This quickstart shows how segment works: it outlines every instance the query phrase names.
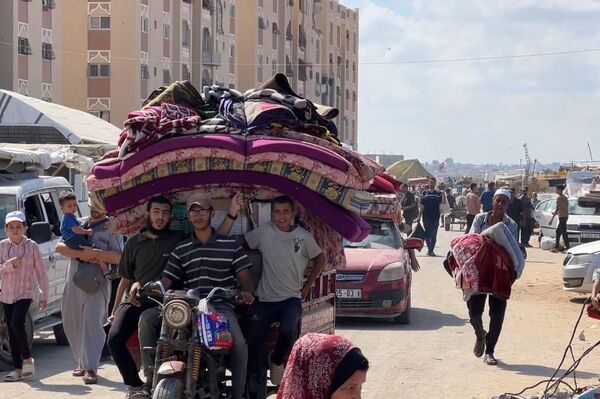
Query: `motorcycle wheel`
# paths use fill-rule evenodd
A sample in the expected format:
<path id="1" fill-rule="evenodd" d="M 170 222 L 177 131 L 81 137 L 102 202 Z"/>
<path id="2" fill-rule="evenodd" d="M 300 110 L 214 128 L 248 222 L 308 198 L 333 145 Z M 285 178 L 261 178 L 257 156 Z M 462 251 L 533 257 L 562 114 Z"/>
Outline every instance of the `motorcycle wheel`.
<path id="1" fill-rule="evenodd" d="M 152 399 L 179 399 L 183 398 L 183 394 L 184 386 L 183 382 L 179 379 L 173 378 L 165 378 L 160 380 L 153 392 Z"/>

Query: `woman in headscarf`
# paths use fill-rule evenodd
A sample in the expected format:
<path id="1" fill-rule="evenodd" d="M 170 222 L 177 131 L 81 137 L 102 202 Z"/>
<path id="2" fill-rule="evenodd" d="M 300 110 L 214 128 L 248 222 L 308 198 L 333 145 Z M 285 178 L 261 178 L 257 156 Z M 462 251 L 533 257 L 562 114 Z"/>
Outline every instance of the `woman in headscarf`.
<path id="1" fill-rule="evenodd" d="M 340 336 L 312 333 L 299 339 L 295 344 L 290 355 L 281 384 L 278 391 L 277 399 L 357 399 L 361 398 L 362 385 L 365 381 L 369 365 L 362 352 L 347 339 Z"/>

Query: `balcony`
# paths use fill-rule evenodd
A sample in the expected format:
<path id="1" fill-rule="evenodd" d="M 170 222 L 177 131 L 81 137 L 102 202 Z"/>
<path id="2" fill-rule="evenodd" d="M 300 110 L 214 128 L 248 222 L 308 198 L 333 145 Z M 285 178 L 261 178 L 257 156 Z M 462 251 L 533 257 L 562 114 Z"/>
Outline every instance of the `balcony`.
<path id="1" fill-rule="evenodd" d="M 219 66 L 221 63 L 221 54 L 217 52 L 209 51 L 203 51 L 202 56 L 202 62 L 204 65 Z"/>

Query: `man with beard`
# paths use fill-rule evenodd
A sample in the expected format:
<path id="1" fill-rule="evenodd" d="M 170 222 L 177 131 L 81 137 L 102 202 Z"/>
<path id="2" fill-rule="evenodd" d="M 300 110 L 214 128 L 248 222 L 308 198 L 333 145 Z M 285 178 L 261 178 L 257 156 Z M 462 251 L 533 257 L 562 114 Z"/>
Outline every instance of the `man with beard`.
<path id="1" fill-rule="evenodd" d="M 419 218 L 419 222 L 423 221 L 423 225 L 426 235 L 426 244 L 428 248 L 427 256 L 436 256 L 434 251 L 437 240 L 438 225 L 440 218 L 440 206 L 442 203 L 446 203 L 445 193 L 442 191 L 436 190 L 437 181 L 435 177 L 431 177 L 429 181 L 429 189 L 425 191 L 420 201 L 420 206 L 421 210 Z"/>
<path id="2" fill-rule="evenodd" d="M 206 297 L 215 286 L 231 290 L 241 285 L 240 297 L 249 306 L 254 300 L 252 279 L 248 269 L 252 266 L 245 251 L 235 238 L 221 235 L 211 226 L 214 209 L 212 201 L 208 196 L 201 194 L 191 195 L 187 202 L 188 217 L 194 229 L 192 237 L 183 241 L 173 250 L 158 284 L 163 292 L 170 288 L 175 283 L 182 283 L 183 289 L 196 291 L 200 297 Z M 228 317 L 234 343 L 230 352 L 232 375 L 232 399 L 241 399 L 245 390 L 248 350 L 245 339 L 236 316 L 233 304 L 224 302 L 211 304 L 215 311 Z M 160 314 L 156 309 L 145 311 L 140 322 L 140 335 L 154 336 L 154 341 L 146 343 L 154 347 L 160 328 Z M 149 358 L 143 367 L 152 370 L 154 360 Z M 137 295 L 140 286 L 136 284 L 132 289 L 132 296 Z M 237 217 L 230 212 L 227 217 L 232 220 Z M 238 196 L 231 201 L 236 204 Z M 140 345 L 145 346 L 141 338 Z"/>
<path id="3" fill-rule="evenodd" d="M 127 240 L 119 264 L 119 273 L 121 278 L 111 318 L 112 324 L 108 336 L 108 343 L 112 356 L 127 387 L 125 399 L 150 397 L 150 387 L 144 384 L 138 374 L 137 367 L 126 346 L 127 341 L 138 327 L 138 323 L 143 313 L 157 306 L 155 302 L 148 300 L 140 300 L 136 294 L 140 287 L 149 282 L 155 281 L 160 277 L 172 251 L 184 238 L 182 233 L 174 232 L 169 229 L 171 216 L 171 203 L 166 197 L 159 196 L 151 198 L 147 207 L 149 215 L 146 228 L 136 235 Z M 128 300 L 121 304 L 121 300 L 127 288 L 131 287 Z M 140 342 L 145 341 L 144 337 L 140 337 Z"/>

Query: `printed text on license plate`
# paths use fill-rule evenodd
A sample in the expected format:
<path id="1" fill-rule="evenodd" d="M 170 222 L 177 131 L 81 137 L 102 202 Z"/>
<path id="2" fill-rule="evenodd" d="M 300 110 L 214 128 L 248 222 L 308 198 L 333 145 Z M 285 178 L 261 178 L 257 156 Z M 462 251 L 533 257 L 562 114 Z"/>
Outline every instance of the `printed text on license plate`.
<path id="1" fill-rule="evenodd" d="M 362 293 L 361 289 L 336 289 L 336 294 L 337 298 L 346 298 L 359 299 L 362 297 Z"/>

